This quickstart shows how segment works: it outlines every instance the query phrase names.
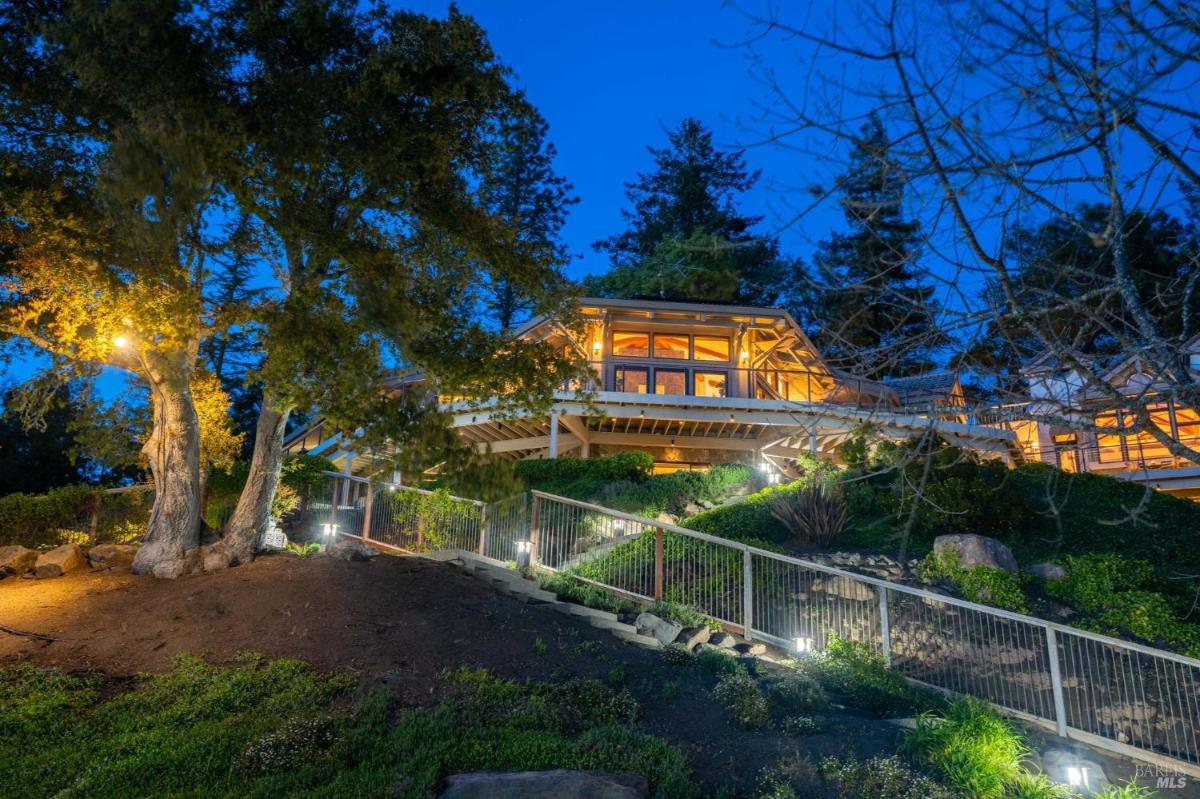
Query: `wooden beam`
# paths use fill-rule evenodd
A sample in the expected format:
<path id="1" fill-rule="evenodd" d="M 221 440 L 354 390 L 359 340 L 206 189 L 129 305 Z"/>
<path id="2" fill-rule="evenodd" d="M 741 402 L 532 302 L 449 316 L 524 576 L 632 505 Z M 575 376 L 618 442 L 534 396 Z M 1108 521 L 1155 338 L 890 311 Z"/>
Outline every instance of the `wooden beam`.
<path id="1" fill-rule="evenodd" d="M 525 450 L 548 449 L 551 445 L 551 435 L 510 439 L 505 441 L 491 442 L 490 447 L 490 452 L 497 454 Z M 581 443 L 574 435 L 565 434 L 557 436 L 558 451 L 562 451 L 565 445 L 577 446 Z M 489 451 L 487 444 L 480 443 L 476 445 L 480 452 Z"/>
<path id="2" fill-rule="evenodd" d="M 683 448 L 705 448 L 752 452 L 758 448 L 758 442 L 752 439 L 723 438 L 661 434 L 650 434 L 598 432 L 593 434 L 591 441 L 596 444 L 660 446 L 673 446 Z"/>

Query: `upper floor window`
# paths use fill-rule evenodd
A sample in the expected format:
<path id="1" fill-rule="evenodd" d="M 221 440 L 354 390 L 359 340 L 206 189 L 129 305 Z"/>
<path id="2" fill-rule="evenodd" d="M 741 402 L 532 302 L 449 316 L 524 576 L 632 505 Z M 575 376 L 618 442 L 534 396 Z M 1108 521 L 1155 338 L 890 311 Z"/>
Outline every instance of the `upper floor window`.
<path id="1" fill-rule="evenodd" d="M 654 346 L 654 358 L 687 359 L 689 355 L 689 336 L 657 333 L 653 336 Z"/>
<path id="2" fill-rule="evenodd" d="M 729 362 L 731 352 L 730 339 L 726 337 L 694 336 L 694 359 L 700 361 L 712 361 Z"/>
<path id="3" fill-rule="evenodd" d="M 618 392 L 639 393 L 643 394 L 647 392 L 649 380 L 649 371 L 644 368 L 619 368 L 615 371 L 614 380 L 614 390 Z"/>
<path id="4" fill-rule="evenodd" d="M 1188 359 L 1189 370 L 1200 372 L 1200 353 L 1189 353 Z"/>
<path id="5" fill-rule="evenodd" d="M 648 333 L 613 332 L 613 355 L 619 357 L 648 357 L 650 337 Z"/>

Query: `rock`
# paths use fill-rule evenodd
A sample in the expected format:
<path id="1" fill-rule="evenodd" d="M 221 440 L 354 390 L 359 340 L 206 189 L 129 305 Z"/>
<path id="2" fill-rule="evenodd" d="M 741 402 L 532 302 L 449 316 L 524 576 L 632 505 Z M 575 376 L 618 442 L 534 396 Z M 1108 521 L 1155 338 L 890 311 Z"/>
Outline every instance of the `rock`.
<path id="1" fill-rule="evenodd" d="M 329 546 L 327 552 L 329 556 L 349 561 L 363 562 L 381 554 L 378 550 L 364 543 L 349 539 L 343 539 Z"/>
<path id="2" fill-rule="evenodd" d="M 748 642 L 738 644 L 734 647 L 737 652 L 742 655 L 753 656 L 757 656 L 765 654 L 767 650 L 766 645 L 761 643 L 756 643 Z"/>
<path id="3" fill-rule="evenodd" d="M 232 555 L 225 541 L 217 541 L 217 542 L 200 547 L 200 566 L 204 572 L 212 572 L 222 570 L 229 567 L 232 561 Z"/>
<path id="4" fill-rule="evenodd" d="M 663 511 L 656 514 L 655 520 L 661 523 L 673 525 L 677 525 L 678 518 L 672 514 Z"/>
<path id="5" fill-rule="evenodd" d="M 447 777 L 442 799 L 641 799 L 648 796 L 648 786 L 644 777 L 630 774 L 617 775 L 565 770 L 505 773 L 489 772 L 455 775 Z"/>
<path id="6" fill-rule="evenodd" d="M 709 639 L 708 643 L 720 649 L 733 649 L 737 641 L 734 636 L 725 632 L 719 632 L 712 635 Z"/>
<path id="7" fill-rule="evenodd" d="M 702 499 L 698 501 L 698 505 L 707 510 L 714 509 L 712 508 L 716 507 L 714 503 L 708 500 Z"/>
<path id="8" fill-rule="evenodd" d="M 1033 564 L 1029 569 L 1030 573 L 1034 576 L 1047 581 L 1055 581 L 1065 579 L 1067 575 L 1065 568 L 1058 564 L 1050 561 Z"/>
<path id="9" fill-rule="evenodd" d="M 813 579 L 812 584 L 813 591 L 822 591 L 827 594 L 855 601 L 870 601 L 877 598 L 874 588 L 870 585 L 853 578 L 837 575 Z"/>
<path id="10" fill-rule="evenodd" d="M 39 554 L 34 550 L 18 545 L 0 547 L 0 576 L 13 575 L 22 575 L 34 567 Z"/>
<path id="11" fill-rule="evenodd" d="M 637 616 L 635 626 L 639 634 L 653 637 L 664 645 L 673 643 L 683 629 L 682 625 L 663 619 L 653 614 L 644 612 Z"/>
<path id="12" fill-rule="evenodd" d="M 683 629 L 676 638 L 676 642 L 682 645 L 689 650 L 694 650 L 698 645 L 709 642 L 712 632 L 707 626 L 700 626 L 698 627 L 692 627 Z"/>
<path id="13" fill-rule="evenodd" d="M 982 566 L 1014 573 L 1018 573 L 1018 564 L 1010 549 L 996 539 L 974 534 L 939 535 L 934 541 L 933 551 L 939 558 L 951 553 L 957 557 L 957 564 L 963 568 Z"/>
<path id="14" fill-rule="evenodd" d="M 37 558 L 34 569 L 37 578 L 52 578 L 84 568 L 87 562 L 81 547 L 76 544 L 65 544 L 56 548 L 40 554 Z"/>
<path id="15" fill-rule="evenodd" d="M 692 516 L 697 514 L 703 512 L 704 508 L 697 504 L 689 502 L 683 508 L 685 516 Z"/>
<path id="16" fill-rule="evenodd" d="M 138 546 L 129 544 L 101 544 L 88 549 L 87 558 L 92 568 L 98 570 L 125 568 L 130 567 L 138 550 Z"/>

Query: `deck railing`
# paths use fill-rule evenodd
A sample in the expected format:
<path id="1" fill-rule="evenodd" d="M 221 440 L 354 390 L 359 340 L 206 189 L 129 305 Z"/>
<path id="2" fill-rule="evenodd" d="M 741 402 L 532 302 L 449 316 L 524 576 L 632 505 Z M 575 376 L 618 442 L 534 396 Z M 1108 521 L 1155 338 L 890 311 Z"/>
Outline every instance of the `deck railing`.
<path id="1" fill-rule="evenodd" d="M 388 548 L 417 552 L 438 549 L 475 554 L 501 561 L 515 560 L 519 543 L 527 545 L 535 569 L 567 572 L 578 579 L 634 599 L 675 601 L 686 604 L 752 639 L 758 639 L 794 653 L 822 650 L 833 636 L 865 643 L 911 680 L 952 693 L 973 695 L 1009 712 L 1095 746 L 1200 775 L 1200 660 L 928 591 L 835 568 L 580 501 L 535 491 L 489 505 L 446 495 L 428 504 L 394 497 L 429 496 L 426 492 L 331 474 L 325 518 L 314 512 L 313 523 L 337 523 L 340 531 Z"/>

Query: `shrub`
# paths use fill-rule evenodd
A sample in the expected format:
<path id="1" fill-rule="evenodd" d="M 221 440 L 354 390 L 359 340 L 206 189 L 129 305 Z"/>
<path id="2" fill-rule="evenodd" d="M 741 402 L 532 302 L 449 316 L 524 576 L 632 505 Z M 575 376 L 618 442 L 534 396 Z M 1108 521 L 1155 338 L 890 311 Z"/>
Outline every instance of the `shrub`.
<path id="1" fill-rule="evenodd" d="M 911 688 L 901 674 L 887 667 L 882 655 L 874 652 L 864 644 L 831 637 L 825 652 L 814 655 L 802 662 L 801 667 L 815 678 L 819 684 L 827 690 L 843 696 L 855 707 L 882 715 L 892 715 L 913 710 L 925 700 L 925 696 Z"/>
<path id="2" fill-rule="evenodd" d="M 96 539 L 98 543 L 127 541 L 143 534 L 153 499 L 152 492 L 140 490 L 109 493 L 95 486 L 73 485 L 54 489 L 44 495 L 11 494 L 0 497 L 0 545 L 18 544 L 33 548 L 48 548 L 71 542 L 81 543 L 81 536 L 90 536 L 90 526 L 94 515 L 96 522 Z"/>
<path id="3" fill-rule="evenodd" d="M 742 670 L 722 676 L 713 692 L 713 699 L 729 712 L 734 725 L 744 729 L 756 730 L 766 728 L 770 723 L 770 713 L 766 698 L 755 679 Z"/>
<path id="4" fill-rule="evenodd" d="M 962 799 L 957 791 L 945 786 L 914 770 L 897 756 L 890 756 L 861 761 L 851 758 L 828 758 L 822 761 L 820 769 L 825 779 L 833 785 L 840 799 Z"/>
<path id="5" fill-rule="evenodd" d="M 980 565 L 968 568 L 959 566 L 956 554 L 951 552 L 940 557 L 932 552 L 925 557 L 919 568 L 919 575 L 926 580 L 946 579 L 954 585 L 961 595 L 968 600 L 1019 612 L 1026 612 L 1027 608 L 1020 577 L 1009 572 Z"/>
<path id="6" fill-rule="evenodd" d="M 773 673 L 766 681 L 767 691 L 772 707 L 785 714 L 792 714 L 823 710 L 828 708 L 829 702 L 819 684 L 808 675 L 797 670 L 789 670 Z"/>
<path id="7" fill-rule="evenodd" d="M 686 605 L 675 602 L 663 601 L 656 601 L 648 608 L 649 612 L 663 619 L 679 624 L 685 628 L 692 627 L 711 626 L 720 624 Z"/>
<path id="8" fill-rule="evenodd" d="M 738 658 L 715 648 L 701 648 L 694 658 L 695 665 L 714 674 L 723 675 L 730 675 L 744 672 L 745 670 Z"/>
<path id="9" fill-rule="evenodd" d="M 768 768 L 759 773 L 755 788 L 755 799 L 798 799 L 798 796 L 785 777 L 773 769 Z"/>
<path id="10" fill-rule="evenodd" d="M 802 487 L 799 491 L 777 494 L 771 502 L 771 514 L 786 527 L 794 539 L 803 545 L 827 548 L 844 529 L 847 519 L 847 507 L 838 490 L 824 483 L 814 483 Z"/>
<path id="11" fill-rule="evenodd" d="M 695 659 L 695 655 L 682 644 L 672 643 L 663 648 L 662 653 L 664 661 L 670 665 L 675 666 L 691 665 Z"/>
<path id="12" fill-rule="evenodd" d="M 538 580 L 541 588 L 555 594 L 558 598 L 593 608 L 620 614 L 635 612 L 642 607 L 630 600 L 624 599 L 610 592 L 583 582 L 575 578 L 571 572 L 561 571 L 550 574 L 538 574 Z"/>
<path id="13" fill-rule="evenodd" d="M 908 755 L 935 768 L 950 783 L 968 795 L 980 799 L 1002 799 L 1011 783 L 1025 772 L 1020 762 L 1028 750 L 1024 738 L 1011 723 L 979 700 L 968 697 L 953 701 L 942 714 L 925 713 L 918 717 L 916 728 L 905 732 L 902 747 Z"/>
<path id="14" fill-rule="evenodd" d="M 780 727 L 785 733 L 794 737 L 805 737 L 820 734 L 822 731 L 822 726 L 820 722 L 817 718 L 810 716 L 790 716 L 782 720 Z"/>
<path id="15" fill-rule="evenodd" d="M 634 451 L 617 453 L 605 457 L 586 459 L 575 458 L 533 459 L 519 461 L 516 465 L 516 475 L 530 485 L 562 483 L 583 479 L 592 480 L 624 480 L 638 482 L 647 478 L 653 465 L 653 457 L 645 452 Z"/>
<path id="16" fill-rule="evenodd" d="M 1095 553 L 1079 556 L 1066 556 L 1064 563 L 1067 574 L 1064 579 L 1046 582 L 1047 593 L 1082 611 L 1094 611 L 1103 608 L 1114 593 L 1144 588 L 1152 581 L 1154 574 L 1151 564 L 1143 560 L 1129 558 L 1117 553 Z"/>

